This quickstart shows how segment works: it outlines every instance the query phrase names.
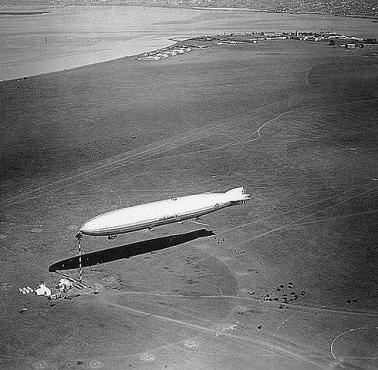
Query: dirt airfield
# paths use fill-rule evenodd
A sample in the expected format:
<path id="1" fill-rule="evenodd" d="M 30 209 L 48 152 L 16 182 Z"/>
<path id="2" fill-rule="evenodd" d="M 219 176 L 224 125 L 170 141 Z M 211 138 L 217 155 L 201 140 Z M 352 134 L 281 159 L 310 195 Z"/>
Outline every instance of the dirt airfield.
<path id="1" fill-rule="evenodd" d="M 320 368 L 373 369 L 378 367 L 377 227 L 378 217 L 378 135 L 377 124 L 378 60 L 373 51 L 336 49 L 323 44 L 286 40 L 246 45 L 215 45 L 155 62 L 131 58 L 0 84 L 1 131 L 0 140 L 1 165 L 0 350 L 1 369 L 316 369 Z M 75 288 L 64 299 L 52 300 L 32 294 L 19 294 L 18 287 L 35 287 L 42 281 L 52 288 L 63 275 L 78 278 L 77 248 L 74 237 L 81 224 L 92 216 L 121 207 L 172 197 L 210 191 L 224 191 L 244 185 L 253 199 L 245 205 L 229 208 L 202 218 L 201 224 L 186 222 L 120 236 L 110 242 L 105 238 L 83 237 L 84 290 Z"/>

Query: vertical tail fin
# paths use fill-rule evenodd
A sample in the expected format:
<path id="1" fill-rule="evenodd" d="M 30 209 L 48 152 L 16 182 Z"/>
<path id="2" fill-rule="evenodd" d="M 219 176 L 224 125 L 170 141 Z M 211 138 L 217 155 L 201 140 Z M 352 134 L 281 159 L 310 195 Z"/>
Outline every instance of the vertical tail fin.
<path id="1" fill-rule="evenodd" d="M 230 201 L 234 203 L 235 202 L 240 203 L 238 202 L 243 203 L 248 200 L 250 200 L 250 194 L 246 194 L 244 188 L 245 187 L 240 187 L 228 191 L 225 193 L 229 198 Z"/>

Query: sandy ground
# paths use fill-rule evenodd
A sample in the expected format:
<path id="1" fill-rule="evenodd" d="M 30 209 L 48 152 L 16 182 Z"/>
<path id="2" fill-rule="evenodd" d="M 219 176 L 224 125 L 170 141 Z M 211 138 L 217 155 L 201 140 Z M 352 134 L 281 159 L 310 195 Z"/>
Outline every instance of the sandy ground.
<path id="1" fill-rule="evenodd" d="M 1 367 L 8 369 L 166 368 L 177 369 L 258 369 L 377 368 L 378 362 L 376 242 L 378 176 L 377 155 L 377 59 L 366 50 L 347 51 L 316 44 L 287 41 L 245 45 L 214 46 L 153 63 L 129 58 L 24 80 L 3 82 L 0 86 L 2 133 L 0 137 L 1 169 L 1 209 L 0 310 L 2 318 L 0 348 Z M 204 226 L 188 222 L 120 236 L 113 241 L 88 237 L 83 239 L 86 290 L 75 289 L 66 299 L 51 301 L 37 296 L 19 294 L 18 288 L 27 285 L 34 287 L 42 281 L 53 287 L 61 276 L 58 271 L 77 278 L 77 249 L 73 237 L 81 223 L 99 213 L 143 202 L 206 191 L 224 191 L 243 184 L 253 197 L 247 205 L 230 208 L 203 218 Z"/>

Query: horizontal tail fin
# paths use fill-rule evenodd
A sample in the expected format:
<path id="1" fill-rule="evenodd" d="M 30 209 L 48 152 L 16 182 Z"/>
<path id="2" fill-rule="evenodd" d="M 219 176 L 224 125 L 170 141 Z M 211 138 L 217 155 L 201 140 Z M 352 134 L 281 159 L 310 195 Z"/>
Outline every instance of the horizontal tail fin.
<path id="1" fill-rule="evenodd" d="M 250 200 L 250 195 L 245 193 L 244 187 L 240 187 L 227 191 L 225 194 L 230 198 L 228 199 L 232 202 L 243 202 L 249 200 Z"/>

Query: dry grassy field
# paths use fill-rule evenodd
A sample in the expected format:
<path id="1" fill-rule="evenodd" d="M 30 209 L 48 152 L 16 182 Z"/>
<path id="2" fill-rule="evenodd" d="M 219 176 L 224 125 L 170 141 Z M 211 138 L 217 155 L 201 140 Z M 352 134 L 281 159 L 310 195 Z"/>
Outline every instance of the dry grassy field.
<path id="1" fill-rule="evenodd" d="M 247 45 L 215 45 L 156 62 L 126 58 L 101 64 L 0 84 L 1 223 L 0 290 L 1 298 L 0 367 L 11 369 L 163 368 L 180 369 L 259 369 L 376 368 L 378 364 L 377 296 L 378 148 L 378 60 L 370 51 L 337 49 L 321 44 L 286 40 Z M 94 215 L 125 206 L 206 191 L 225 191 L 243 184 L 253 199 L 246 205 L 230 208 L 202 218 L 203 225 L 188 222 L 120 236 L 111 242 L 104 238 L 84 237 L 84 282 L 91 288 L 59 301 L 18 293 L 18 287 L 38 285 L 42 281 L 54 287 L 63 273 L 77 278 L 77 247 L 73 236 L 82 223 Z"/>

